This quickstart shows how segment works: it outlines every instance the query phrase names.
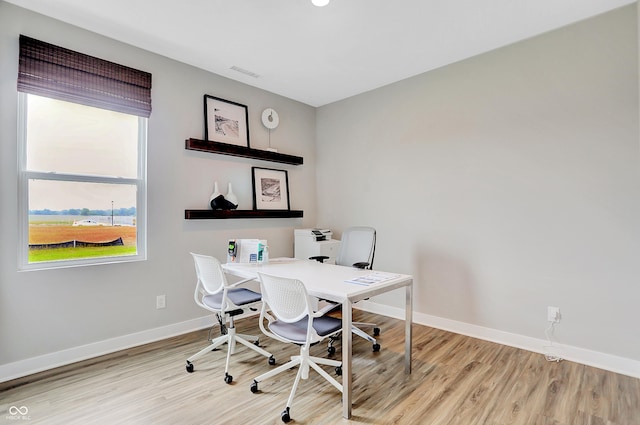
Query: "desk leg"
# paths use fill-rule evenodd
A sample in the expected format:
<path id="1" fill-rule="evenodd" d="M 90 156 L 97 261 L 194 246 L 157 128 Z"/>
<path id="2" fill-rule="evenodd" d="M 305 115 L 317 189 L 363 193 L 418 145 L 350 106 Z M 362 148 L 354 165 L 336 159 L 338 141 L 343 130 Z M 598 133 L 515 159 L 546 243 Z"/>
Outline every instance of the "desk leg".
<path id="1" fill-rule="evenodd" d="M 352 318 L 352 304 L 350 300 L 346 300 L 342 305 L 342 375 L 343 395 L 342 399 L 343 409 L 343 417 L 348 420 L 351 416 L 352 398 L 352 334 L 351 330 Z"/>
<path id="2" fill-rule="evenodd" d="M 411 361 L 412 353 L 412 284 L 406 286 L 406 295 L 405 318 L 405 374 L 411 374 L 412 360 Z"/>

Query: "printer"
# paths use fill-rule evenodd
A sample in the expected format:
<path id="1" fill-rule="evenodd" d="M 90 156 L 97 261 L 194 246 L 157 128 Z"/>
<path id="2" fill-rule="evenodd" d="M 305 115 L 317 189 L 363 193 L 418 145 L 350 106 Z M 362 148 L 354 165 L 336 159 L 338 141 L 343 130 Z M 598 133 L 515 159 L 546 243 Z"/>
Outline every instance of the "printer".
<path id="1" fill-rule="evenodd" d="M 324 262 L 335 264 L 335 259 L 340 247 L 340 240 L 332 240 L 332 233 L 330 229 L 311 228 L 306 229 L 294 229 L 294 256 L 298 259 L 308 259 L 313 256 L 326 256 L 330 258 Z"/>
<path id="2" fill-rule="evenodd" d="M 328 229 L 324 229 L 315 228 L 311 229 L 296 229 L 294 235 L 302 237 L 310 237 L 316 241 L 320 241 L 329 240 L 332 238 L 332 232 Z"/>

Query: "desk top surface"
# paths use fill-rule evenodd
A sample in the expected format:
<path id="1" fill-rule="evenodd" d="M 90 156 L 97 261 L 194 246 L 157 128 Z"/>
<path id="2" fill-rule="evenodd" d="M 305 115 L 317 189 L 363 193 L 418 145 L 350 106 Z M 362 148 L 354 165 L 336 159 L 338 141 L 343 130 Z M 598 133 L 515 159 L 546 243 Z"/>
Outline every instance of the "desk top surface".
<path id="1" fill-rule="evenodd" d="M 354 302 L 374 295 L 395 289 L 412 285 L 412 276 L 398 273 L 388 273 L 389 278 L 369 285 L 364 285 L 353 283 L 347 281 L 370 275 L 376 271 L 326 264 L 310 260 L 300 260 L 288 258 L 273 259 L 266 263 L 259 264 L 231 263 L 223 264 L 224 270 L 231 274 L 244 278 L 258 278 L 258 272 L 276 276 L 298 279 L 304 283 L 310 295 L 334 301 L 342 301 L 349 299 Z"/>

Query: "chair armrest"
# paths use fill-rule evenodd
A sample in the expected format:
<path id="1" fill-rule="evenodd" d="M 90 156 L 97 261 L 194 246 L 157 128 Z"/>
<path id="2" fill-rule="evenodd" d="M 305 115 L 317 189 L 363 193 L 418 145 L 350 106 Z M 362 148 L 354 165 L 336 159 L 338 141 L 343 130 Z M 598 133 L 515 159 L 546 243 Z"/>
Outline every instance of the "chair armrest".
<path id="1" fill-rule="evenodd" d="M 313 256 L 308 258 L 311 260 L 315 260 L 321 263 L 323 263 L 325 259 L 326 260 L 330 258 L 331 257 L 325 256 Z"/>
<path id="2" fill-rule="evenodd" d="M 353 267 L 361 269 L 364 269 L 368 267 L 370 263 L 366 262 L 358 262 L 353 264 Z"/>

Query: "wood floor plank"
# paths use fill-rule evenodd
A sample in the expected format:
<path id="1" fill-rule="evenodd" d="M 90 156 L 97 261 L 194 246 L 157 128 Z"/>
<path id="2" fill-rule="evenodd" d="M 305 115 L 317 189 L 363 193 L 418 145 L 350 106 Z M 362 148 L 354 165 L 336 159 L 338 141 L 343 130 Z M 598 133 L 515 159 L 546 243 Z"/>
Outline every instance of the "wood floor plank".
<path id="1" fill-rule="evenodd" d="M 594 368 L 584 367 L 582 369 L 580 385 L 578 391 L 579 399 L 578 410 L 586 418 L 590 417 L 599 418 L 603 425 L 605 425 L 602 418 L 609 417 L 611 410 L 611 405 L 613 390 L 611 381 L 613 376 L 609 374 L 605 374 Z M 589 421 L 594 421 L 590 418 Z"/>
<path id="2" fill-rule="evenodd" d="M 549 363 L 542 355 L 414 324 L 413 374 L 404 375 L 404 326 L 402 321 L 355 310 L 355 320 L 378 323 L 382 331 L 379 341 L 383 349 L 375 354 L 367 341 L 354 336 L 353 417 L 349 420 L 342 419 L 341 394 L 312 370 L 308 381 L 301 381 L 291 412 L 294 424 L 382 424 L 479 425 L 640 425 L 640 380 L 569 362 Z M 0 423 L 24 423 L 9 418 L 9 407 L 28 406 L 29 425 L 110 424 L 196 425 L 213 423 L 260 425 L 281 424 L 280 415 L 288 397 L 296 370 L 288 371 L 261 383 L 259 393 L 253 394 L 249 389 L 253 377 L 269 369 L 266 359 L 241 346 L 233 356 L 230 371 L 234 378 L 230 385 L 223 381 L 226 346 L 195 361 L 195 371 L 187 374 L 185 367 L 187 358 L 207 345 L 207 329 L 0 384 Z M 297 353 L 297 348 L 262 336 L 260 345 L 275 355 L 279 365 Z M 236 321 L 240 332 L 261 335 L 255 319 L 246 318 Z M 312 355 L 327 356 L 326 344 L 312 346 Z M 341 348 L 338 342 L 335 358 L 340 358 Z"/>
<path id="3" fill-rule="evenodd" d="M 570 396 L 578 394 L 581 370 L 585 366 L 570 362 L 560 362 L 547 368 L 548 380 L 547 390 L 545 400 L 543 407 L 543 411 L 546 417 L 552 418 L 564 424 L 568 424 L 573 418 L 578 409 L 580 398 Z"/>
<path id="4" fill-rule="evenodd" d="M 490 423 L 489 419 L 498 417 L 501 412 L 510 408 L 506 401 L 513 388 L 520 381 L 522 374 L 520 367 L 530 355 L 528 352 L 511 347 L 501 346 L 494 360 L 488 359 L 487 361 L 491 368 L 485 379 L 486 390 L 484 391 L 485 397 L 481 403 L 477 403 L 478 409 L 474 420 L 469 424 L 481 424 Z"/>
<path id="5" fill-rule="evenodd" d="M 497 422 L 504 425 L 528 425 L 533 423 L 535 415 L 539 412 L 543 410 L 543 404 L 547 385 L 545 372 L 546 368 L 554 365 L 548 365 L 542 356 L 530 353 L 526 359 L 522 364 L 516 366 L 514 373 L 520 372 L 520 377 L 514 384 L 506 399 L 505 408 L 496 414 L 498 418 Z"/>

